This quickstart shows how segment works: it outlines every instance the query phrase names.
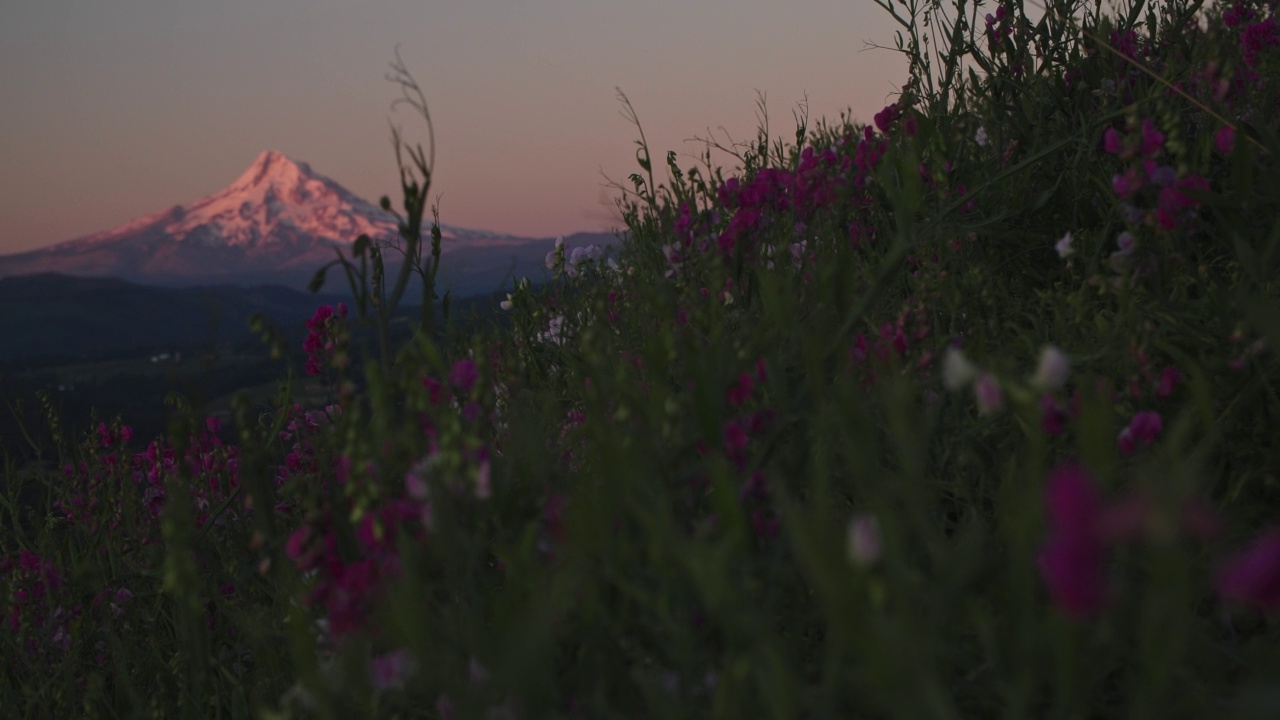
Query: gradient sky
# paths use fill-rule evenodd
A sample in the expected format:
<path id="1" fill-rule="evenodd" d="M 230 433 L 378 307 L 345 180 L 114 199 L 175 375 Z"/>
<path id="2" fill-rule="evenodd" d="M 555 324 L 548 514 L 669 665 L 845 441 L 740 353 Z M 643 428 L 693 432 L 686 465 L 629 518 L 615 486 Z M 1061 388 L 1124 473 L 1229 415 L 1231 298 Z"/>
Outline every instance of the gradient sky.
<path id="1" fill-rule="evenodd" d="M 842 109 L 867 122 L 905 80 L 905 63 L 894 51 L 866 49 L 868 42 L 892 45 L 894 21 L 870 0 L 544 0 L 536 2 L 368 0 L 43 0 L 0 3 L 0 253 L 18 252 L 89 234 L 217 191 L 235 179 L 263 149 L 278 149 L 372 201 L 399 190 L 387 119 L 401 125 L 410 139 L 426 140 L 422 124 L 407 110 L 389 111 L 398 89 L 384 79 L 396 47 L 427 95 L 437 134 L 435 194 L 441 193 L 442 223 L 536 237 L 615 228 L 614 193 L 600 173 L 621 182 L 634 170 L 637 132 L 621 115 L 614 87 L 621 87 L 635 107 L 657 161 L 670 149 L 692 157 L 701 146 L 688 140 L 723 127 L 735 141 L 755 136 L 757 90 L 765 92 L 774 136 L 794 136 L 793 110 L 807 96 L 811 118 L 837 120 Z"/>

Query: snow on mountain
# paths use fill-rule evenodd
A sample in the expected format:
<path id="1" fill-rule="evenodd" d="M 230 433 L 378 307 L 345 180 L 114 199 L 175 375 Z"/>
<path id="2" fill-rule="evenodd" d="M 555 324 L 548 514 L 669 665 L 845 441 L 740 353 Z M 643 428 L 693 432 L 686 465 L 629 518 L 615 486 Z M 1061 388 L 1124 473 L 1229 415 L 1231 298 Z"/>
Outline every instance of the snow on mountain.
<path id="1" fill-rule="evenodd" d="M 393 216 L 350 192 L 330 179 L 313 171 L 308 164 L 295 162 L 278 151 L 269 150 L 261 153 L 248 169 L 226 188 L 192 203 L 133 220 L 116 228 L 56 246 L 49 249 L 86 249 L 123 240 L 139 243 L 158 229 L 174 244 L 193 244 L 205 247 L 242 248 L 252 255 L 255 250 L 271 254 L 273 242 L 288 242 L 302 236 L 328 242 L 349 243 L 363 233 L 376 240 L 394 240 L 398 227 Z"/>
<path id="2" fill-rule="evenodd" d="M 244 173 L 224 189 L 191 203 L 132 220 L 115 228 L 34 251 L 0 257 L 0 277 L 50 272 L 87 276 L 113 276 L 144 283 L 175 286 L 226 283 L 240 284 L 277 283 L 303 287 L 314 271 L 336 257 L 335 249 L 347 246 L 363 233 L 383 245 L 398 239 L 398 218 L 276 150 L 261 153 Z M 553 240 L 524 238 L 490 232 L 442 226 L 442 280 L 457 293 L 494 291 L 512 275 L 530 275 Z"/>

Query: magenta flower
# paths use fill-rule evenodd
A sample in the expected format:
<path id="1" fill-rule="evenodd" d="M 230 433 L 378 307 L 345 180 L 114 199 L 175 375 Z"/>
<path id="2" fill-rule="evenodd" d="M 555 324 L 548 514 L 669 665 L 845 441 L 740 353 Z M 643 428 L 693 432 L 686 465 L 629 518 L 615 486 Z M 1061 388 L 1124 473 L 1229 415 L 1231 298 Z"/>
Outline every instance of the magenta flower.
<path id="1" fill-rule="evenodd" d="M 974 385 L 975 397 L 980 414 L 987 415 L 994 413 L 1002 409 L 1004 405 L 1003 394 L 999 382 L 992 373 L 987 372 L 982 374 Z"/>
<path id="2" fill-rule="evenodd" d="M 1215 133 L 1214 140 L 1214 146 L 1217 152 L 1225 155 L 1231 153 L 1234 147 L 1235 141 L 1235 130 L 1230 126 L 1223 126 Z"/>
<path id="3" fill-rule="evenodd" d="M 1157 411 L 1143 411 L 1134 415 L 1127 427 L 1121 431 L 1117 439 L 1117 443 L 1121 452 L 1126 455 L 1132 455 L 1141 447 L 1153 444 L 1163 429 L 1163 419 Z"/>
<path id="4" fill-rule="evenodd" d="M 450 382 L 457 387 L 463 393 L 469 392 L 474 385 L 478 377 L 478 371 L 474 362 L 469 359 L 460 359 L 453 366 L 450 375 Z"/>
<path id="5" fill-rule="evenodd" d="M 1158 398 L 1165 398 L 1171 395 L 1176 385 L 1181 378 L 1180 372 L 1174 367 L 1170 366 L 1166 366 L 1162 371 L 1156 389 L 1156 394 Z"/>
<path id="6" fill-rule="evenodd" d="M 1120 437 L 1116 437 L 1116 444 L 1125 455 L 1132 455 L 1142 447 L 1151 445 L 1165 428 L 1165 422 L 1155 410 L 1145 410 L 1132 417 L 1127 428 L 1120 430 Z"/>
<path id="7" fill-rule="evenodd" d="M 1164 134 L 1157 130 L 1154 124 L 1150 118 L 1144 118 L 1141 130 L 1141 152 L 1144 157 L 1151 158 L 1162 154 L 1165 138 Z"/>
<path id="8" fill-rule="evenodd" d="M 1123 199 L 1127 199 L 1141 190 L 1146 182 L 1146 176 L 1135 166 L 1131 166 L 1122 174 L 1114 175 L 1112 181 L 1112 188 L 1114 193 L 1119 197 Z"/>
<path id="9" fill-rule="evenodd" d="M 1123 138 L 1119 132 L 1114 128 L 1108 128 L 1104 134 L 1104 149 L 1108 154 L 1117 155 L 1121 154 L 1124 148 Z"/>
<path id="10" fill-rule="evenodd" d="M 1049 478 L 1045 495 L 1045 504 L 1051 536 L 1039 555 L 1039 570 L 1055 605 L 1066 614 L 1079 618 L 1099 613 L 1106 605 L 1106 555 L 1100 529 L 1103 510 L 1102 501 L 1089 473 L 1078 465 L 1069 464 L 1058 467 Z"/>
<path id="11" fill-rule="evenodd" d="M 873 119 L 876 127 L 882 133 L 887 135 L 893 123 L 899 119 L 901 112 L 897 104 L 892 104 L 884 108 L 879 112 L 875 114 Z"/>
<path id="12" fill-rule="evenodd" d="M 1046 435 L 1054 436 L 1061 434 L 1065 429 L 1069 416 L 1065 409 L 1060 406 L 1052 394 L 1046 393 L 1041 395 L 1039 403 L 1041 411 L 1041 428 Z"/>
<path id="13" fill-rule="evenodd" d="M 1255 607 L 1269 613 L 1280 612 L 1280 527 L 1272 527 L 1259 536 L 1251 545 L 1223 562 L 1216 577 L 1217 592 L 1226 600 Z"/>

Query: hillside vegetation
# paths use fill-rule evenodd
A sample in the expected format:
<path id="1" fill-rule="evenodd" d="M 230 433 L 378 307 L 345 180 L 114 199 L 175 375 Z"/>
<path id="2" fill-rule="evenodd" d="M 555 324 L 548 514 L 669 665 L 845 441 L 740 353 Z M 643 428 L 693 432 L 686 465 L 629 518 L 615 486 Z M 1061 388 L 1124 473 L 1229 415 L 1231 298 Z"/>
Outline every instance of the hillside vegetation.
<path id="1" fill-rule="evenodd" d="M 228 424 L 191 409 L 164 439 L 137 437 L 123 417 L 56 446 L 59 470 L 9 477 L 0 560 L 0 706 L 16 716 L 559 718 L 1280 718 L 1280 450 L 1276 450 L 1280 331 L 1279 30 L 1275 2 L 1083 1 L 874 0 L 899 21 L 911 77 L 872 124 L 799 116 L 794 135 L 714 149 L 694 164 L 646 145 L 638 118 L 637 172 L 619 186 L 627 237 L 616 253 L 563 245 L 546 257 L 554 283 L 513 286 L 502 326 L 451 333 L 426 312 L 412 340 L 395 342 L 385 330 L 401 296 L 433 297 L 430 153 L 402 141 L 404 274 L 382 273 L 379 248 L 361 242 L 327 277 L 355 294 L 352 305 L 321 305 L 307 324 L 305 376 L 328 389 L 325 405 L 295 404 L 286 382 L 271 412 L 242 401 Z M 405 99 L 431 121 L 418 86 L 400 74 Z M 379 338 L 366 353 L 351 337 L 364 327 Z"/>

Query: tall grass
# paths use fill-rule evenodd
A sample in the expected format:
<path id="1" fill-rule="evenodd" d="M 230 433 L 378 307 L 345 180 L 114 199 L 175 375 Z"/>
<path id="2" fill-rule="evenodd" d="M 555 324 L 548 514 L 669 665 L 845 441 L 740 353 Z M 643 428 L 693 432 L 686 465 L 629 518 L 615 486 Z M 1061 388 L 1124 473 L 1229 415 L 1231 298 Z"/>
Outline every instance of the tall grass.
<path id="1" fill-rule="evenodd" d="M 549 283 L 513 287 L 503 328 L 463 336 L 424 329 L 406 345 L 362 355 L 347 329 L 399 300 L 407 279 L 383 300 L 378 255 L 367 245 L 340 263 L 364 304 L 357 313 L 323 307 L 310 322 L 309 369 L 332 385 L 334 403 L 319 409 L 292 404 L 287 385 L 269 413 L 241 404 L 232 429 L 192 419 L 147 445 L 119 420 L 60 452 L 65 474 L 9 479 L 0 549 L 5 661 L 0 706 L 16 716 L 207 717 L 1262 718 L 1280 716 L 1280 486 L 1277 482 L 1280 208 L 1276 113 L 1280 42 L 1273 3 L 1119 2 L 879 2 L 898 19 L 912 77 L 872 124 L 802 120 L 792 140 L 761 136 L 686 167 L 673 152 L 660 164 L 640 135 L 638 166 L 617 199 L 628 237 L 617 254 L 560 246 L 547 257 Z M 421 251 L 430 163 L 418 148 L 420 178 L 405 174 L 405 245 L 430 298 L 434 264 Z"/>

